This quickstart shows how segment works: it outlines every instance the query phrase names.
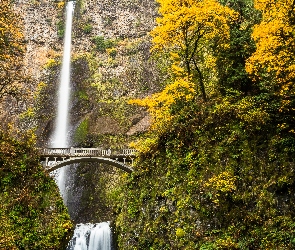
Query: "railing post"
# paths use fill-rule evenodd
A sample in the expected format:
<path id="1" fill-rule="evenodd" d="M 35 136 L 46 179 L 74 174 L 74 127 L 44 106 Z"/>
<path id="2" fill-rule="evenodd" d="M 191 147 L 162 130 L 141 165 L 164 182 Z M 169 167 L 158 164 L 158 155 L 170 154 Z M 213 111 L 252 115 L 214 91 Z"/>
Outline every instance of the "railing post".
<path id="1" fill-rule="evenodd" d="M 70 156 L 73 156 L 74 154 L 74 148 L 72 146 L 70 149 Z"/>

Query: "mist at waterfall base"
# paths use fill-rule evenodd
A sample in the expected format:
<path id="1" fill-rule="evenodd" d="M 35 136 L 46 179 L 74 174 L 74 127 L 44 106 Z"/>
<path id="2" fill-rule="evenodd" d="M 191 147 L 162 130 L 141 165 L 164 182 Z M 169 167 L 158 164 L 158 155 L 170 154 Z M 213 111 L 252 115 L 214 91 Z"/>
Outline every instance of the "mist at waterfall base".
<path id="1" fill-rule="evenodd" d="M 63 56 L 62 66 L 58 94 L 58 104 L 56 122 L 54 133 L 50 139 L 50 146 L 54 148 L 65 148 L 69 147 L 70 141 L 69 130 L 69 117 L 70 87 L 70 77 L 71 47 L 71 43 L 72 23 L 75 3 L 72 1 L 68 1 L 66 8 L 66 21 Z M 67 250 L 111 250 L 111 231 L 108 222 L 103 222 L 101 223 L 93 224 L 89 223 L 76 225 L 73 237 L 68 245 Z M 67 187 L 68 167 L 64 167 L 53 173 L 65 204 L 67 205 Z"/>

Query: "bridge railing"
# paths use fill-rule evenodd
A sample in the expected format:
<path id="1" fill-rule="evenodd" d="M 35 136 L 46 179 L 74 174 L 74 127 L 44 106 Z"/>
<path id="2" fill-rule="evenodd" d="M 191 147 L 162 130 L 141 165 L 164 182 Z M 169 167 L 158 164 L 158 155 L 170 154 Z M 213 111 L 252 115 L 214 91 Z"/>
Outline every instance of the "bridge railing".
<path id="1" fill-rule="evenodd" d="M 113 156 L 133 156 L 137 153 L 135 149 L 126 149 L 116 150 L 97 148 L 75 148 L 71 147 L 73 148 L 47 148 L 39 149 L 40 155 L 45 156 L 63 156 L 67 157 L 84 156 L 104 156 L 108 157 Z"/>
<path id="2" fill-rule="evenodd" d="M 110 156 L 112 152 L 110 151 L 112 150 L 106 150 L 98 148 L 71 148 L 70 151 L 70 155 L 73 156 Z"/>
<path id="3" fill-rule="evenodd" d="M 40 154 L 43 155 L 66 155 L 64 156 L 70 155 L 70 148 L 42 148 L 44 149 L 39 149 Z"/>

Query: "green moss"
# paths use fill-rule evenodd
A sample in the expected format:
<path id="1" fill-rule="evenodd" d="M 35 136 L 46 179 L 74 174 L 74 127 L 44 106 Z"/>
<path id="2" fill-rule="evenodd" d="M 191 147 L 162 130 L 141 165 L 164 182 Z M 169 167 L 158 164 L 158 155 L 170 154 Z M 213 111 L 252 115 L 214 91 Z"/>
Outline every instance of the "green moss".
<path id="1" fill-rule="evenodd" d="M 57 23 L 57 31 L 58 37 L 59 39 L 63 39 L 65 31 L 65 25 L 63 20 L 59 20 Z"/>
<path id="2" fill-rule="evenodd" d="M 75 132 L 74 137 L 74 142 L 77 143 L 83 142 L 83 140 L 85 140 L 87 136 L 89 127 L 89 123 L 88 118 L 87 118 L 83 120 L 79 125 Z"/>
<path id="3" fill-rule="evenodd" d="M 83 32 L 86 34 L 90 34 L 92 31 L 93 30 L 93 26 L 90 24 L 88 23 L 84 25 L 83 28 Z"/>
<path id="4" fill-rule="evenodd" d="M 84 101 L 88 101 L 89 99 L 89 97 L 85 90 L 80 90 L 82 91 L 78 91 L 77 95 L 80 100 Z"/>

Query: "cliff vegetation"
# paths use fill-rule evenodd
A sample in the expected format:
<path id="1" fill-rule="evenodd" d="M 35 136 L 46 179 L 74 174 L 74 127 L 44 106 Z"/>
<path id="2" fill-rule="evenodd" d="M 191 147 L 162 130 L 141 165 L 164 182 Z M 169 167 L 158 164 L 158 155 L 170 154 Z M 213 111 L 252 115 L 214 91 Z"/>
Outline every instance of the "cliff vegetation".
<path id="1" fill-rule="evenodd" d="M 151 33 L 153 40 L 152 50 L 157 57 L 166 59 L 169 63 L 166 74 L 170 76 L 161 91 L 142 99 L 133 99 L 129 103 L 146 107 L 152 118 L 152 124 L 149 131 L 132 144 L 140 152 L 133 175 L 122 177 L 123 185 L 112 193 L 117 200 L 116 209 L 116 227 L 118 234 L 119 249 L 295 249 L 294 180 L 295 119 L 294 106 L 295 97 L 294 72 L 294 5 L 294 1 L 250 0 L 221 0 L 181 1 L 159 0 L 159 15 L 156 26 Z"/>
<path id="2" fill-rule="evenodd" d="M 67 209 L 64 205 L 58 189 L 52 177 L 45 173 L 43 168 L 40 164 L 38 154 L 34 148 L 35 139 L 33 134 L 21 135 L 16 139 L 10 134 L 1 130 L 0 135 L 0 197 L 1 201 L 0 208 L 0 218 L 1 222 L 0 235 L 0 249 L 65 249 L 68 241 L 71 235 L 73 226 L 68 214 Z"/>

